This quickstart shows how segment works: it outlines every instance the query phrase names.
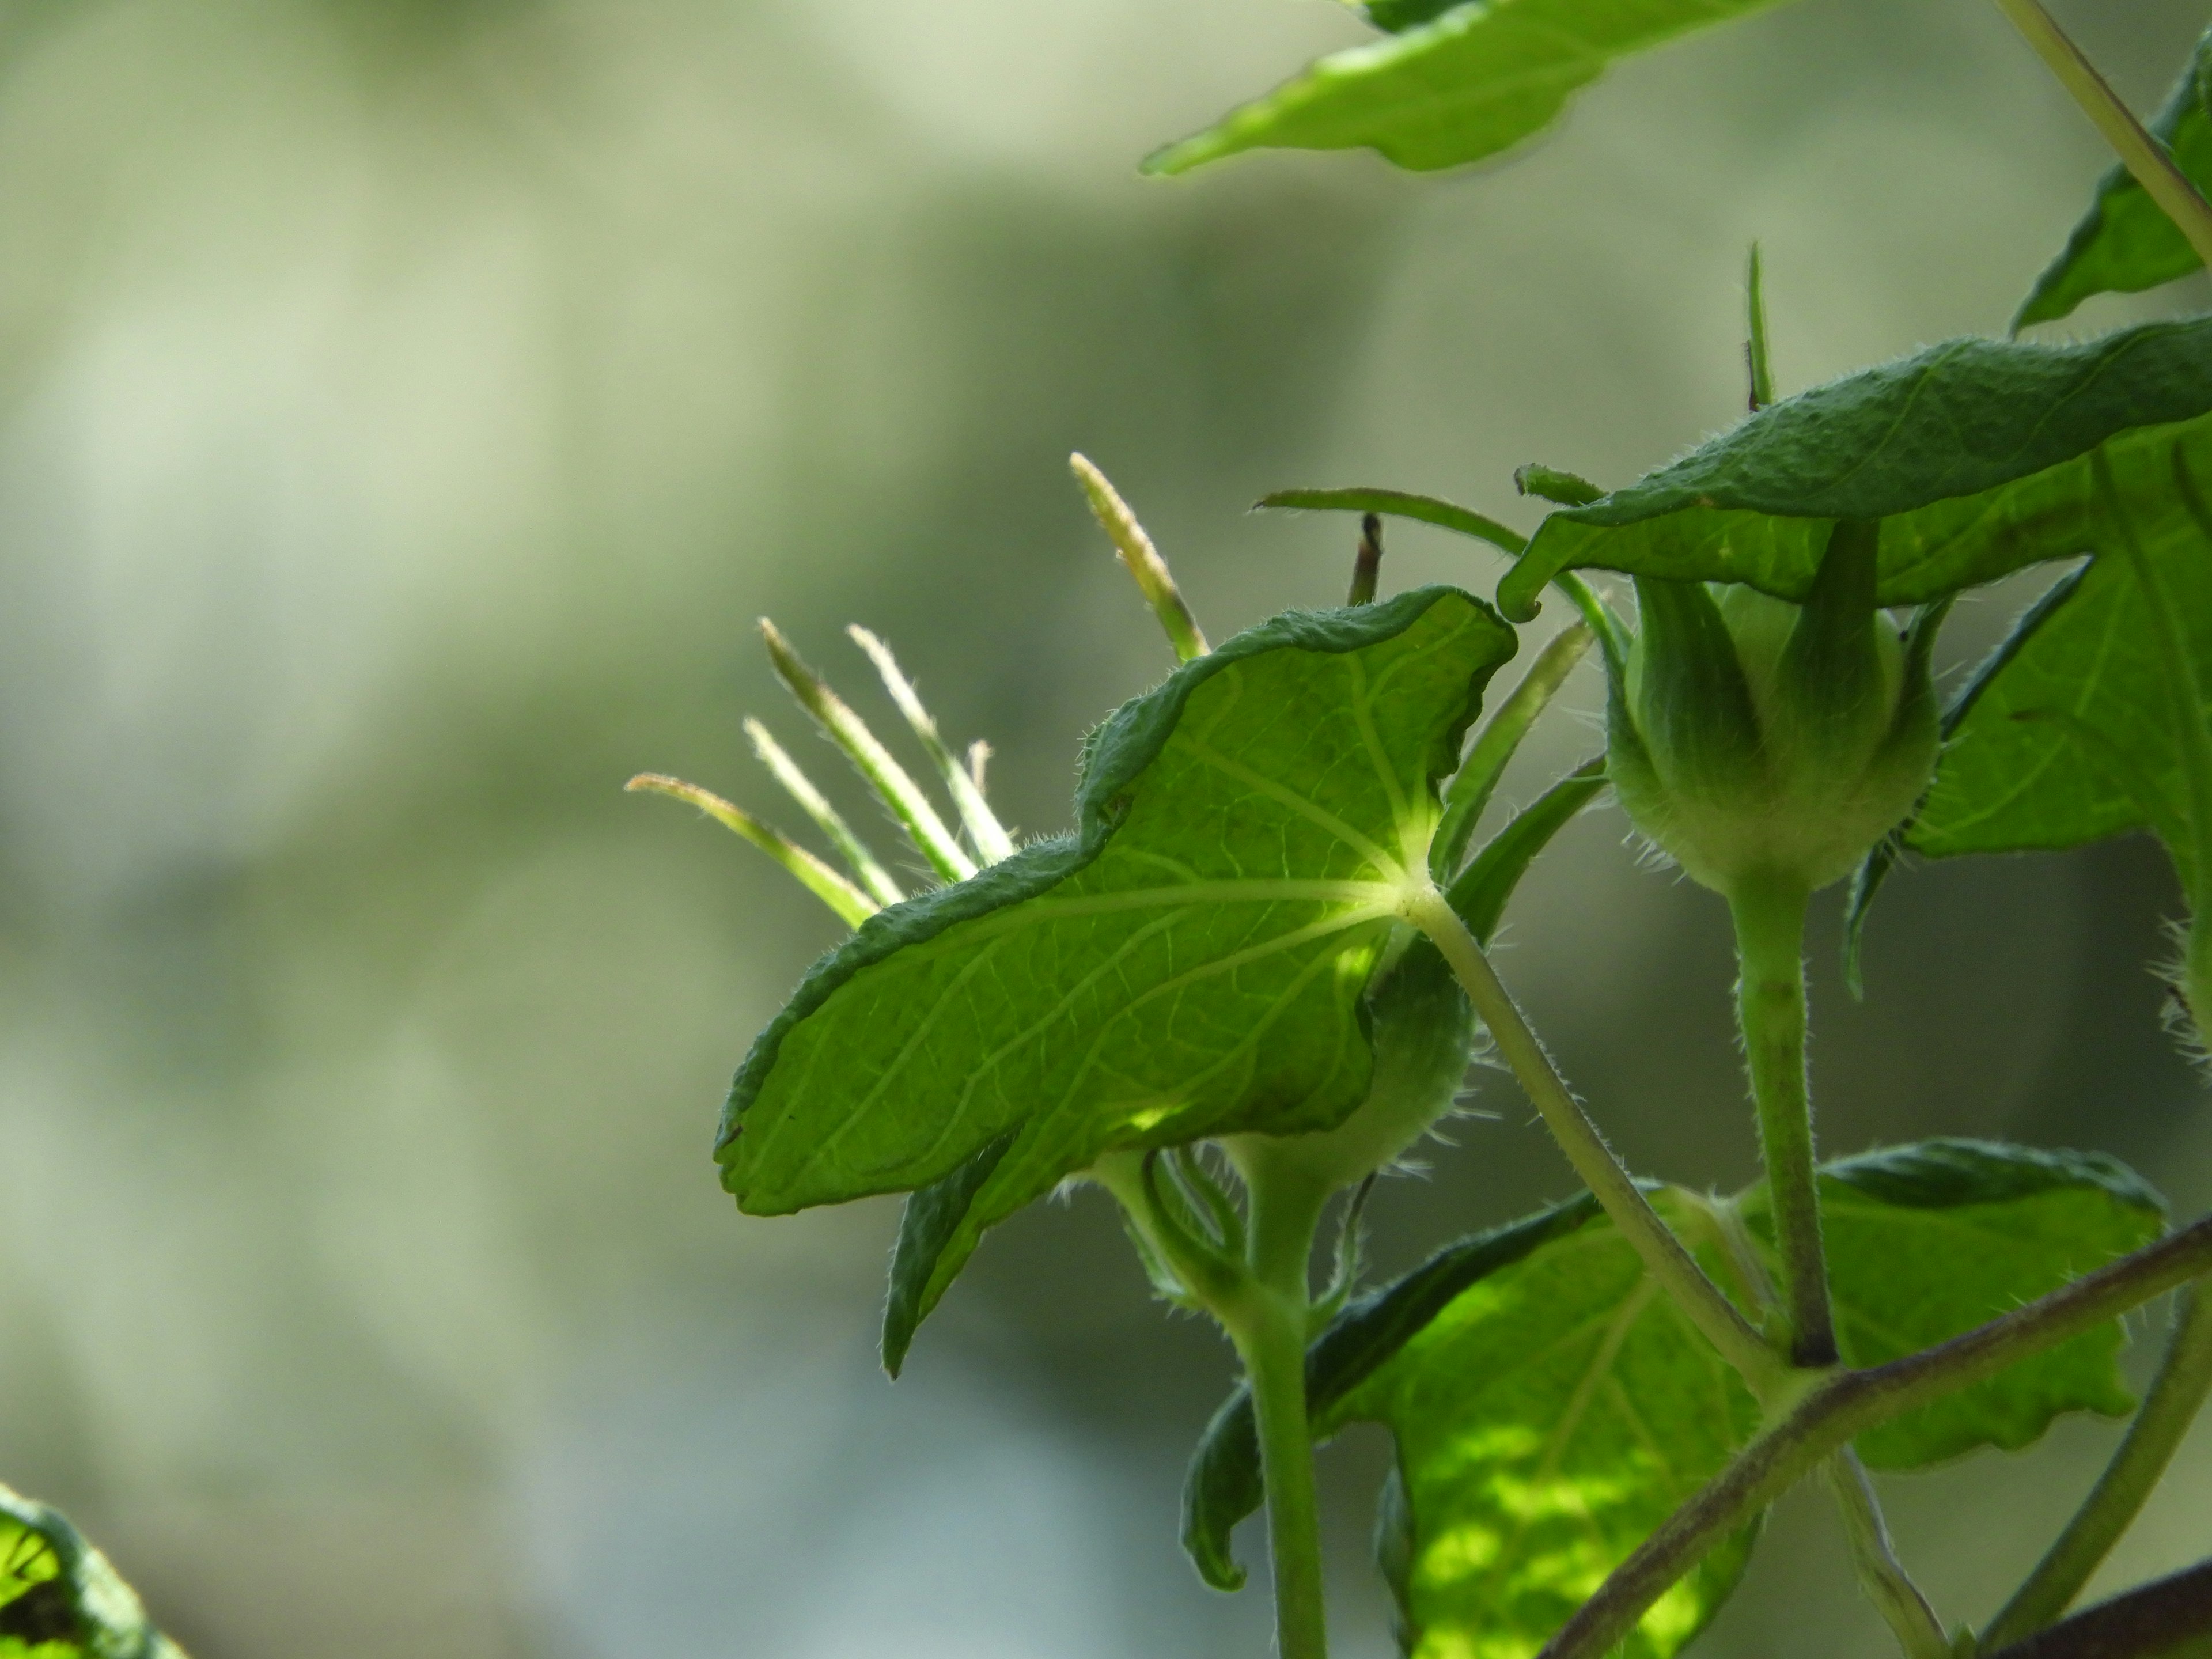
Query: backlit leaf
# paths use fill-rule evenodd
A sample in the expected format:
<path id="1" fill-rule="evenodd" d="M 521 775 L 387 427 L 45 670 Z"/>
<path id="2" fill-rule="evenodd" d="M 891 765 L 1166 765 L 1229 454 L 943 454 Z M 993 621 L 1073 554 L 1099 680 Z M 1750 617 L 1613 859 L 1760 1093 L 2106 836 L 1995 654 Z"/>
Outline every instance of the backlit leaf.
<path id="1" fill-rule="evenodd" d="M 1674 579 L 1744 582 L 1793 602 L 1804 599 L 1835 520 L 1881 520 L 1878 599 L 1884 606 L 1923 602 L 2045 560 L 2075 556 L 2108 542 L 2112 529 L 2092 479 L 2092 453 L 2100 452 L 2144 531 L 2186 516 L 2173 486 L 2176 472 L 2212 478 L 2212 319 L 2148 325 L 2064 348 L 1966 338 L 1828 384 L 1766 408 L 1664 469 L 1593 504 L 1552 514 L 1498 590 L 1501 608 L 1511 617 L 1533 616 L 1541 587 L 1564 568 L 1593 567 Z"/>
<path id="2" fill-rule="evenodd" d="M 1757 1408 L 1733 1372 L 1650 1279 L 1633 1249 L 1586 1197 L 1446 1250 L 1406 1279 L 1353 1305 L 1314 1346 L 1309 1370 L 1317 1437 L 1359 1419 L 1389 1427 L 1399 1455 L 1383 1536 L 1408 1652 L 1431 1659 L 1519 1659 L 1534 1653 L 1640 1541 L 1719 1469 L 1757 1428 Z M 1220 1583 L 1229 1525 L 1258 1503 L 1257 1451 L 1241 1395 L 1216 1417 L 1186 1495 L 1186 1544 L 1209 1577 Z M 1676 1653 L 1712 1616 L 1741 1576 L 1753 1538 L 1748 1528 L 1713 1553 L 1652 1609 L 1623 1651 L 1652 1659 Z M 1747 1295 L 1711 1204 L 1680 1189 L 1661 1188 L 1653 1201 L 1717 1278 Z"/>
<path id="3" fill-rule="evenodd" d="M 1514 635 L 1486 605 L 1455 589 L 1430 587 L 1349 611 L 1286 616 L 1237 637 L 1118 712 L 1087 743 L 1075 836 L 1025 848 L 967 881 L 884 909 L 815 967 L 750 1053 L 734 1083 L 717 1150 L 726 1185 L 750 1213 L 778 1213 L 875 1193 L 927 1188 L 968 1164 L 957 1208 L 934 1238 L 927 1275 L 907 1290 L 916 1320 L 933 1305 L 986 1228 L 1111 1150 L 1158 1146 L 1241 1131 L 1291 1133 L 1336 1126 L 1365 1097 L 1374 1060 L 1362 1000 L 1412 872 L 1419 872 L 1437 811 L 1436 781 L 1451 769 L 1487 678 L 1514 651 Z M 1004 1139 L 987 1170 L 970 1163 Z"/>
<path id="4" fill-rule="evenodd" d="M 1374 149 L 1401 167 L 1426 171 L 1477 161 L 1510 149 L 1553 123 L 1573 93 L 1598 77 L 1613 61 L 1705 27 L 1764 9 L 1776 0 L 1480 0 L 1447 8 L 1428 0 L 1378 0 L 1367 12 L 1377 26 L 1404 32 L 1326 57 L 1265 96 L 1235 109 L 1212 127 L 1148 157 L 1146 172 L 1172 174 L 1251 149 Z"/>
<path id="5" fill-rule="evenodd" d="M 183 1652 L 149 1625 L 139 1599 L 105 1559 L 58 1512 L 0 1486 L 0 1659 L 184 1659 Z"/>
<path id="6" fill-rule="evenodd" d="M 2087 297 L 2103 292 L 2139 293 L 2201 269 L 2202 262 L 2185 236 L 2124 167 L 2116 165 L 2100 180 L 2092 205 L 2057 258 L 2041 274 L 2014 320 L 2014 329 L 2065 317 Z M 2182 171 L 2202 188 L 2212 185 L 2212 32 L 2207 32 L 2163 106 L 2148 123 L 2150 132 L 2165 143 Z"/>
<path id="7" fill-rule="evenodd" d="M 1847 1362 L 1864 1366 L 1901 1358 L 1979 1326 L 2153 1240 L 2164 1228 L 2159 1197 L 2116 1160 L 2097 1154 L 2044 1151 L 1974 1140 L 1940 1139 L 1880 1151 L 1824 1166 L 1821 1182 L 1823 1218 L 1839 1346 Z M 2116 1320 L 1859 1437 L 1856 1449 L 1870 1468 L 1919 1468 L 1986 1444 L 2014 1450 L 2038 1439 L 2057 1415 L 2074 1410 L 2121 1416 L 2134 1406 L 2116 1365 L 2124 1334 Z M 1771 1232 L 1762 1188 L 1741 1200 L 1748 1230 L 1766 1246 Z"/>

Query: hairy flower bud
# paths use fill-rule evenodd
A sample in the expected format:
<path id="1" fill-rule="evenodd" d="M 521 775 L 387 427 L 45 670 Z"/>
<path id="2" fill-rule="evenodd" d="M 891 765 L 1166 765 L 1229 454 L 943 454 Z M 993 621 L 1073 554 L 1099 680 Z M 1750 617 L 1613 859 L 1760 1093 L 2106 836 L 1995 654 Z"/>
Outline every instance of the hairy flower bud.
<path id="1" fill-rule="evenodd" d="M 1701 884 L 1729 895 L 1752 879 L 1819 889 L 1843 877 L 1911 810 L 1933 771 L 1938 735 L 1925 639 L 1908 648 L 1875 604 L 1878 525 L 1845 520 L 1836 526 L 1806 602 L 1792 605 L 1748 586 L 1638 578 L 1641 629 L 1609 702 L 1608 774 L 1636 826 Z"/>

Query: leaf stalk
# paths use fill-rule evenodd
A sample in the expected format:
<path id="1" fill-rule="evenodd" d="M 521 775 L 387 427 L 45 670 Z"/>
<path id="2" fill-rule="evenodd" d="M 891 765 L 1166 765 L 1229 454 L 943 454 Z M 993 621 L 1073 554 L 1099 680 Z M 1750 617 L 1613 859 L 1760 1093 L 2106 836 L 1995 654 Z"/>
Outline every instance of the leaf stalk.
<path id="1" fill-rule="evenodd" d="M 1809 893 L 1801 881 L 1778 878 L 1741 882 L 1729 896 L 1738 947 L 1737 1011 L 1757 1115 L 1763 1164 L 1766 1170 L 1784 1274 L 1790 1357 L 1799 1366 L 1820 1368 L 1838 1358 L 1822 1238 L 1806 1056 L 1807 1018 L 1802 941 Z"/>
<path id="2" fill-rule="evenodd" d="M 1862 1587 L 1895 1636 L 1905 1659 L 1952 1659 L 1953 1647 L 1936 1613 L 1897 1557 L 1872 1482 L 1856 1453 L 1847 1449 L 1830 1458 L 1823 1469 L 1843 1516 L 1856 1570 Z"/>
<path id="3" fill-rule="evenodd" d="M 1509 1066 L 1573 1167 L 1662 1286 L 1763 1401 L 1790 1383 L 1788 1368 L 1666 1225 L 1558 1071 L 1469 930 L 1439 893 L 1431 887 L 1407 898 L 1405 915 L 1441 950 Z"/>

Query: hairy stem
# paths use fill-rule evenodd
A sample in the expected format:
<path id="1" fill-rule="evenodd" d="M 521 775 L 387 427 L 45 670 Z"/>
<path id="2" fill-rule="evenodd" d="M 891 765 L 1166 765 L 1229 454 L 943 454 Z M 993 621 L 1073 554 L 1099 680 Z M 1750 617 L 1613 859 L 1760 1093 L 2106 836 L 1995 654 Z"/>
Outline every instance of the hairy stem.
<path id="1" fill-rule="evenodd" d="M 1808 892 L 1801 881 L 1751 881 L 1729 895 L 1739 952 L 1738 1012 L 1783 1266 L 1791 1358 L 1797 1365 L 1817 1368 L 1834 1363 L 1837 1356 L 1821 1231 L 1806 1060 L 1807 1019 L 1802 943 Z"/>
<path id="2" fill-rule="evenodd" d="M 1960 1337 L 1883 1366 L 1833 1372 L 1817 1382 L 1787 1414 L 1764 1432 L 1642 1544 L 1549 1641 L 1538 1659 L 1597 1659 L 1621 1642 L 1662 1595 L 1712 1548 L 1861 1433 L 1990 1376 L 2212 1270 L 2212 1218 L 2208 1218 Z"/>
<path id="3" fill-rule="evenodd" d="M 2140 1510 L 2212 1389 L 2212 1300 L 2199 1284 L 2178 1293 L 2171 1339 L 2157 1376 L 2111 1462 L 2067 1527 L 1980 1638 L 1984 1652 L 2019 1642 L 2051 1625 L 2064 1613 Z"/>
<path id="4" fill-rule="evenodd" d="M 2139 123 L 2081 52 L 2037 0 L 1996 0 L 1997 4 L 2106 139 L 2138 184 L 2173 222 L 2205 264 L 2212 266 L 2212 207 L 2162 147 Z"/>
<path id="5" fill-rule="evenodd" d="M 1250 1200 L 1248 1251 L 1249 1283 L 1221 1316 L 1243 1359 L 1257 1418 L 1265 1490 L 1280 1659 L 1327 1659 L 1326 1616 L 1316 1481 L 1304 1376 L 1310 1310 L 1310 1267 L 1312 1246 L 1329 1188 L 1257 1150 L 1239 1161 Z"/>
<path id="6" fill-rule="evenodd" d="M 1510 1068 L 1530 1097 L 1569 1161 L 1662 1287 L 1760 1398 L 1770 1398 L 1784 1379 L 1778 1358 L 1667 1227 L 1565 1082 L 1471 933 L 1441 896 L 1431 889 L 1407 901 L 1407 917 L 1435 942 L 1452 968 Z"/>
<path id="7" fill-rule="evenodd" d="M 1855 1452 L 1847 1449 L 1829 1459 L 1823 1469 L 1842 1512 L 1859 1583 L 1892 1631 L 1905 1659 L 1951 1659 L 1952 1646 L 1936 1613 L 1896 1556 L 1872 1483 Z"/>

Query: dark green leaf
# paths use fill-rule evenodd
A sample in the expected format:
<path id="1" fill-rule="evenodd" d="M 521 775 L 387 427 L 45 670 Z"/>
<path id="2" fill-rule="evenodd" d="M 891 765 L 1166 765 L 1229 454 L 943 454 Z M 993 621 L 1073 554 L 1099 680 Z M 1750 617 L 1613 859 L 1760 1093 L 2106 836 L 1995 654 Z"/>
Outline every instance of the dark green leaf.
<path id="1" fill-rule="evenodd" d="M 884 909 L 817 966 L 753 1048 L 734 1083 L 717 1150 L 726 1183 L 749 1212 L 777 1213 L 879 1192 L 932 1188 L 1002 1137 L 1011 1140 L 945 1226 L 917 1227 L 931 1265 L 896 1291 L 917 1319 L 933 1305 L 986 1228 L 1111 1150 L 1160 1146 L 1238 1131 L 1292 1133 L 1338 1125 L 1365 1097 L 1374 1062 L 1362 996 L 1436 821 L 1435 781 L 1451 769 L 1487 678 L 1514 651 L 1514 634 L 1485 605 L 1453 588 L 1427 588 L 1351 611 L 1285 616 L 1192 661 L 1114 716 L 1087 743 L 1076 836 L 1030 847 L 962 884 Z"/>
<path id="2" fill-rule="evenodd" d="M 1420 171 L 1452 167 L 1501 153 L 1543 129 L 1559 115 L 1571 93 L 1597 78 L 1612 62 L 1707 26 L 1763 9 L 1775 0 L 1476 0 L 1446 9 L 1423 0 L 1383 0 L 1369 11 L 1377 23 L 1405 32 L 1325 58 L 1271 93 L 1233 111 L 1209 129 L 1155 153 L 1143 164 L 1146 173 L 1171 174 L 1256 148 L 1374 149 L 1401 167 Z"/>
<path id="3" fill-rule="evenodd" d="M 2125 1167 L 2100 1154 L 2042 1151 L 1972 1140 L 1940 1139 L 1869 1153 L 1823 1167 L 1823 1217 L 1839 1346 L 1847 1362 L 1865 1366 L 1902 1358 L 1988 1322 L 2153 1240 L 2164 1228 L 2160 1199 Z M 2133 1405 L 2115 1364 L 2124 1334 L 2116 1321 L 1860 1437 L 1856 1448 L 1870 1468 L 1919 1468 L 1986 1444 L 2013 1450 L 2034 1442 L 2056 1416 L 2073 1410 L 2124 1415 Z M 1740 1201 L 1750 1232 L 1771 1248 L 1771 1224 L 1763 1189 L 1755 1188 Z"/>
<path id="4" fill-rule="evenodd" d="M 1598 567 L 1659 578 L 1745 582 L 1794 603 L 1804 599 L 1837 519 L 1881 520 L 1878 601 L 1887 606 L 1926 601 L 2039 562 L 2087 552 L 2111 536 L 2100 495 L 2091 487 L 2092 455 L 2101 453 L 2137 516 L 2165 524 L 2183 516 L 2173 483 L 2176 467 L 2212 477 L 2212 319 L 2145 325 L 2070 347 L 1964 339 L 1817 388 L 1765 409 L 1680 460 L 1596 503 L 1551 514 L 1498 588 L 1501 608 L 1516 618 L 1533 616 L 1542 585 L 1570 568 Z"/>
<path id="5" fill-rule="evenodd" d="M 1905 839 L 1910 848 L 1931 856 L 2071 847 L 2138 827 L 2157 830 L 2193 891 L 2195 854 L 2178 745 L 2159 657 L 2152 644 L 2150 603 L 2127 559 L 2108 552 L 2061 581 L 2027 613 L 1953 706 L 1947 720 L 1947 743 L 1929 793 Z M 2212 683 L 2212 525 L 2188 457 L 2177 450 L 2163 500 L 2130 496 L 2123 509 L 2166 591 L 2203 683 Z"/>
<path id="6" fill-rule="evenodd" d="M 185 1659 L 182 1651 L 150 1626 L 137 1597 L 100 1553 L 59 1513 L 0 1486 L 0 1659 Z"/>
<path id="7" fill-rule="evenodd" d="M 2075 229 L 2065 249 L 2038 280 L 2013 324 L 2016 329 L 2066 316 L 2087 297 L 2103 292 L 2138 293 L 2187 275 L 2201 267 L 2201 261 L 2185 236 L 2124 167 L 2116 165 L 2101 179 L 2089 211 Z M 2212 32 L 2207 32 L 2165 104 L 2148 125 L 2150 132 L 2166 144 L 2180 169 L 2202 189 L 2212 185 Z"/>

